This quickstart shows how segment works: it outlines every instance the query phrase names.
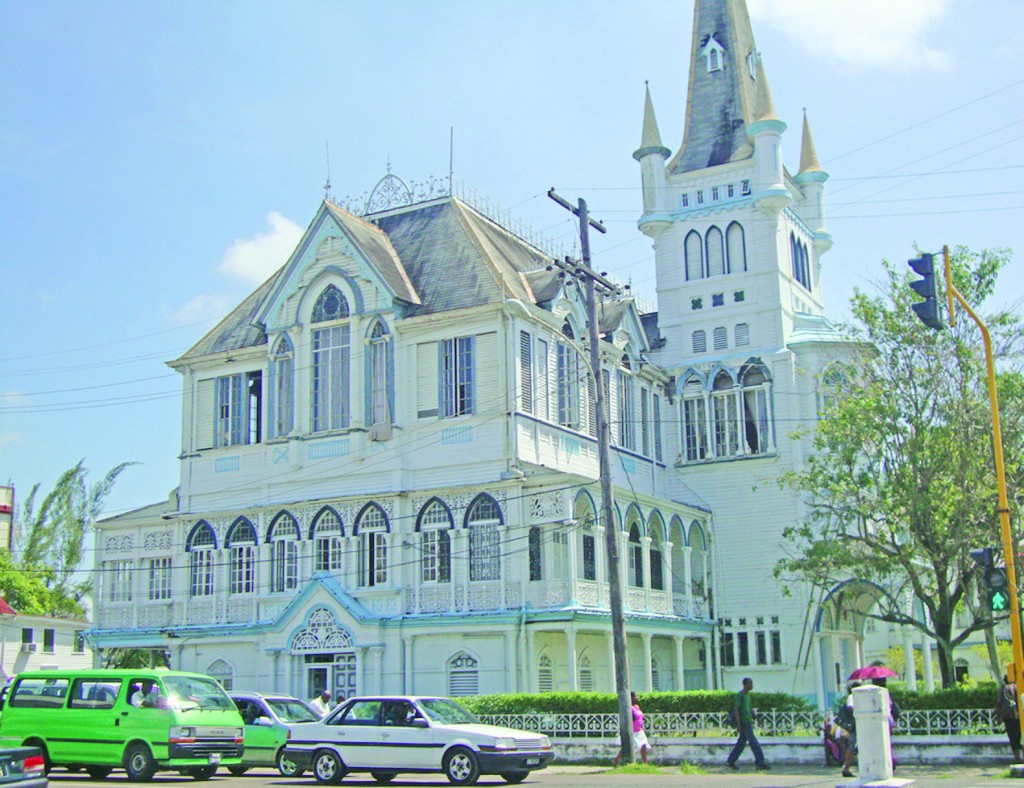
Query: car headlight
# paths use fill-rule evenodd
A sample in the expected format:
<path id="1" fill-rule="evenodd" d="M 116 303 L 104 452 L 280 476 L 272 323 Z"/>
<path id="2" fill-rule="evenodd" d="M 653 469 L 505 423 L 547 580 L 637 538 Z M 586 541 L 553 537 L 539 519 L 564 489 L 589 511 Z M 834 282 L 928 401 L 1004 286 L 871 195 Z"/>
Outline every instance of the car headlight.
<path id="1" fill-rule="evenodd" d="M 510 737 L 504 737 L 500 738 L 496 738 L 493 745 L 495 750 L 516 750 L 517 747 L 515 739 Z"/>

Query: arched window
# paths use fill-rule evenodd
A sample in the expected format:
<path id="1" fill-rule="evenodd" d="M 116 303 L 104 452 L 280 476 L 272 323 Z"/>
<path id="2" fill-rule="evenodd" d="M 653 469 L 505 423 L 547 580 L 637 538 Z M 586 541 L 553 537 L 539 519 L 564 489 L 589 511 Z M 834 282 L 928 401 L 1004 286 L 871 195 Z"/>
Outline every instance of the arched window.
<path id="1" fill-rule="evenodd" d="M 727 273 L 723 237 L 721 230 L 713 225 L 708 231 L 705 238 L 707 262 L 707 271 L 709 277 L 723 275 Z"/>
<path id="2" fill-rule="evenodd" d="M 212 596 L 214 590 L 214 575 L 216 540 L 213 530 L 208 523 L 202 521 L 195 526 L 186 544 L 186 550 L 189 554 L 190 578 L 190 597 Z"/>
<path id="3" fill-rule="evenodd" d="M 271 357 L 272 383 L 272 435 L 276 437 L 285 436 L 291 433 L 294 427 L 294 408 L 293 404 L 294 388 L 294 351 L 288 338 L 283 336 L 275 344 Z"/>
<path id="4" fill-rule="evenodd" d="M 481 493 L 471 505 L 466 516 L 466 526 L 469 532 L 469 581 L 492 581 L 501 579 L 501 554 L 500 537 L 498 529 L 502 522 L 500 509 L 494 499 Z"/>
<path id="5" fill-rule="evenodd" d="M 769 450 L 771 442 L 769 412 L 769 381 L 762 366 L 750 365 L 741 372 L 744 435 L 748 454 L 763 454 Z"/>
<path id="6" fill-rule="evenodd" d="M 232 691 L 233 687 L 233 668 L 229 663 L 222 659 L 218 659 L 207 665 L 206 674 L 215 679 L 225 691 Z"/>
<path id="7" fill-rule="evenodd" d="M 706 334 L 704 330 L 696 330 L 692 332 L 692 351 L 694 354 L 705 353 L 707 350 Z"/>
<path id="8" fill-rule="evenodd" d="M 538 663 L 538 692 L 543 693 L 553 692 L 554 688 L 554 669 L 551 658 L 546 654 L 542 654 L 539 658 Z"/>
<path id="9" fill-rule="evenodd" d="M 479 665 L 477 659 L 465 652 L 461 652 L 450 659 L 447 665 L 448 683 L 448 695 L 453 697 L 464 696 L 470 696 L 479 694 Z"/>
<path id="10" fill-rule="evenodd" d="M 629 575 L 630 585 L 637 587 L 643 587 L 644 583 L 643 552 L 639 528 L 635 524 L 630 527 L 629 532 L 628 559 L 629 557 Z"/>
<path id="11" fill-rule="evenodd" d="M 377 321 L 374 325 L 369 341 L 370 360 L 369 375 L 369 393 L 371 425 L 391 424 L 389 358 L 388 359 L 389 339 L 385 326 L 381 321 Z"/>
<path id="12" fill-rule="evenodd" d="M 559 424 L 577 430 L 580 425 L 580 391 L 579 387 L 580 369 L 578 353 L 573 344 L 575 337 L 572 326 L 567 320 L 562 327 L 562 334 L 567 341 L 559 341 L 557 345 L 557 375 Z"/>
<path id="13" fill-rule="evenodd" d="M 702 279 L 704 274 L 703 257 L 702 253 L 703 247 L 702 241 L 699 233 L 692 229 L 686 236 L 684 244 L 686 279 L 689 281 Z"/>
<path id="14" fill-rule="evenodd" d="M 439 500 L 435 499 L 422 508 L 416 530 L 420 531 L 421 559 L 421 582 L 426 583 L 448 583 L 451 579 L 451 549 L 450 530 L 453 526 L 451 514 L 447 507 Z"/>
<path id="15" fill-rule="evenodd" d="M 348 428 L 350 415 L 350 328 L 348 324 L 336 324 L 313 329 L 312 334 L 312 364 L 311 419 L 313 432 Z M 350 316 L 347 300 L 337 287 L 330 285 L 321 294 L 313 308 L 312 323 L 317 324 L 341 320 Z"/>
<path id="16" fill-rule="evenodd" d="M 593 669 L 589 655 L 583 654 L 578 661 L 578 687 L 580 692 L 590 692 L 594 691 Z"/>
<path id="17" fill-rule="evenodd" d="M 268 532 L 268 540 L 271 545 L 271 591 L 277 593 L 296 590 L 298 582 L 298 550 L 299 530 L 295 518 L 283 511 L 275 517 Z"/>
<path id="18" fill-rule="evenodd" d="M 387 540 L 388 524 L 386 515 L 377 504 L 368 504 L 363 510 L 356 521 L 354 531 L 359 540 L 360 585 L 366 588 L 387 583 L 388 567 Z"/>
<path id="19" fill-rule="evenodd" d="M 726 234 L 727 258 L 727 269 L 730 274 L 748 270 L 745 251 L 745 235 L 742 226 L 737 222 L 732 222 L 728 227 Z"/>
<path id="20" fill-rule="evenodd" d="M 343 533 L 341 521 L 337 514 L 332 509 L 324 509 L 317 515 L 311 530 L 311 537 L 313 542 L 314 564 L 314 572 L 339 572 L 342 567 L 342 539 Z"/>
<path id="21" fill-rule="evenodd" d="M 662 690 L 661 669 L 659 660 L 656 656 L 652 655 L 651 662 L 651 675 L 652 691 L 658 692 Z"/>
<path id="22" fill-rule="evenodd" d="M 820 412 L 825 412 L 836 405 L 850 384 L 850 377 L 842 366 L 834 364 L 827 368 L 821 377 L 819 398 L 820 402 Z"/>
<path id="23" fill-rule="evenodd" d="M 249 520 L 243 517 L 236 520 L 229 531 L 226 540 L 226 544 L 229 550 L 229 594 L 252 594 L 255 589 L 255 551 L 257 540 L 255 529 Z"/>
<path id="24" fill-rule="evenodd" d="M 593 507 L 588 495 L 582 494 L 577 497 L 574 507 L 574 515 L 580 536 L 580 551 L 581 559 L 578 563 L 578 571 L 582 579 L 594 581 L 597 577 L 597 551 L 596 538 L 593 527 L 595 523 Z"/>
<path id="25" fill-rule="evenodd" d="M 621 362 L 621 368 L 616 371 L 618 387 L 618 428 L 619 445 L 626 449 L 636 451 L 636 425 L 634 380 L 630 372 L 631 365 L 628 355 L 623 355 Z"/>
<path id="26" fill-rule="evenodd" d="M 735 383 L 728 373 L 723 370 L 716 376 L 711 393 L 711 400 L 714 434 L 714 451 L 717 458 L 737 456 L 740 451 L 738 406 Z"/>
<path id="27" fill-rule="evenodd" d="M 707 406 L 704 389 L 699 380 L 692 379 L 684 383 L 681 402 L 683 427 L 683 451 L 685 460 L 691 462 L 705 459 L 708 455 L 708 437 Z"/>
<path id="28" fill-rule="evenodd" d="M 648 531 L 652 540 L 650 546 L 650 588 L 657 590 L 665 590 L 663 556 L 664 529 L 659 515 L 655 514 L 651 520 Z"/>

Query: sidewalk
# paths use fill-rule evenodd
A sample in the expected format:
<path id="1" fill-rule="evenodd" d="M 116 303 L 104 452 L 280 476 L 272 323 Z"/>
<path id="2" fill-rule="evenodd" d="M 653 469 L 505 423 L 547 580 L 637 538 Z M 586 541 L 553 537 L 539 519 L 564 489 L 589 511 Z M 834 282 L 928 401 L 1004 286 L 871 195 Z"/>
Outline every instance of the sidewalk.
<path id="1" fill-rule="evenodd" d="M 546 776 L 563 775 L 585 779 L 588 784 L 595 786 L 614 786 L 667 785 L 670 777 L 673 785 L 679 784 L 691 786 L 720 785 L 736 788 L 828 788 L 839 785 L 857 783 L 857 778 L 843 778 L 840 769 L 821 766 L 785 765 L 773 766 L 770 772 L 755 772 L 752 762 L 741 762 L 739 771 L 733 771 L 723 767 L 706 766 L 701 774 L 682 774 L 678 766 L 664 766 L 658 775 L 613 774 L 608 766 L 553 765 L 531 776 L 531 781 L 543 783 Z M 916 788 L 1024 788 L 1024 779 L 1009 778 L 1009 758 L 1005 764 L 978 765 L 914 766 L 899 767 L 896 777 L 915 780 Z"/>

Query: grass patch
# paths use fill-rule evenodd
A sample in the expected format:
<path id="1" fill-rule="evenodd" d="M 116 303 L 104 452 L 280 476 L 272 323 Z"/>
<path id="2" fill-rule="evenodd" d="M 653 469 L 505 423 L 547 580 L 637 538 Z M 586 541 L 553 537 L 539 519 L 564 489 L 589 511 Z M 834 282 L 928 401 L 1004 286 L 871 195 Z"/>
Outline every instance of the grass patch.
<path id="1" fill-rule="evenodd" d="M 660 767 L 650 764 L 643 764 L 641 761 L 629 764 L 625 764 L 621 766 L 612 768 L 609 773 L 618 774 L 656 774 L 661 773 Z"/>
<path id="2" fill-rule="evenodd" d="M 680 768 L 680 772 L 683 774 L 689 774 L 700 775 L 708 772 L 698 764 L 694 764 L 687 761 L 682 761 Z"/>

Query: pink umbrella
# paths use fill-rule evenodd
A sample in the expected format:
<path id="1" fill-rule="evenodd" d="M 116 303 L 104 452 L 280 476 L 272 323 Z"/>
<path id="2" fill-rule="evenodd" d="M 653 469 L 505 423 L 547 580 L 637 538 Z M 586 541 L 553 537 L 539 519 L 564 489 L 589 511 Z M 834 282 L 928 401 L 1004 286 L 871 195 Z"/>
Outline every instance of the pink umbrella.
<path id="1" fill-rule="evenodd" d="M 867 680 L 879 678 L 886 678 L 899 676 L 896 672 L 884 666 L 878 665 L 870 665 L 868 666 L 855 669 L 850 675 L 848 680 Z"/>

